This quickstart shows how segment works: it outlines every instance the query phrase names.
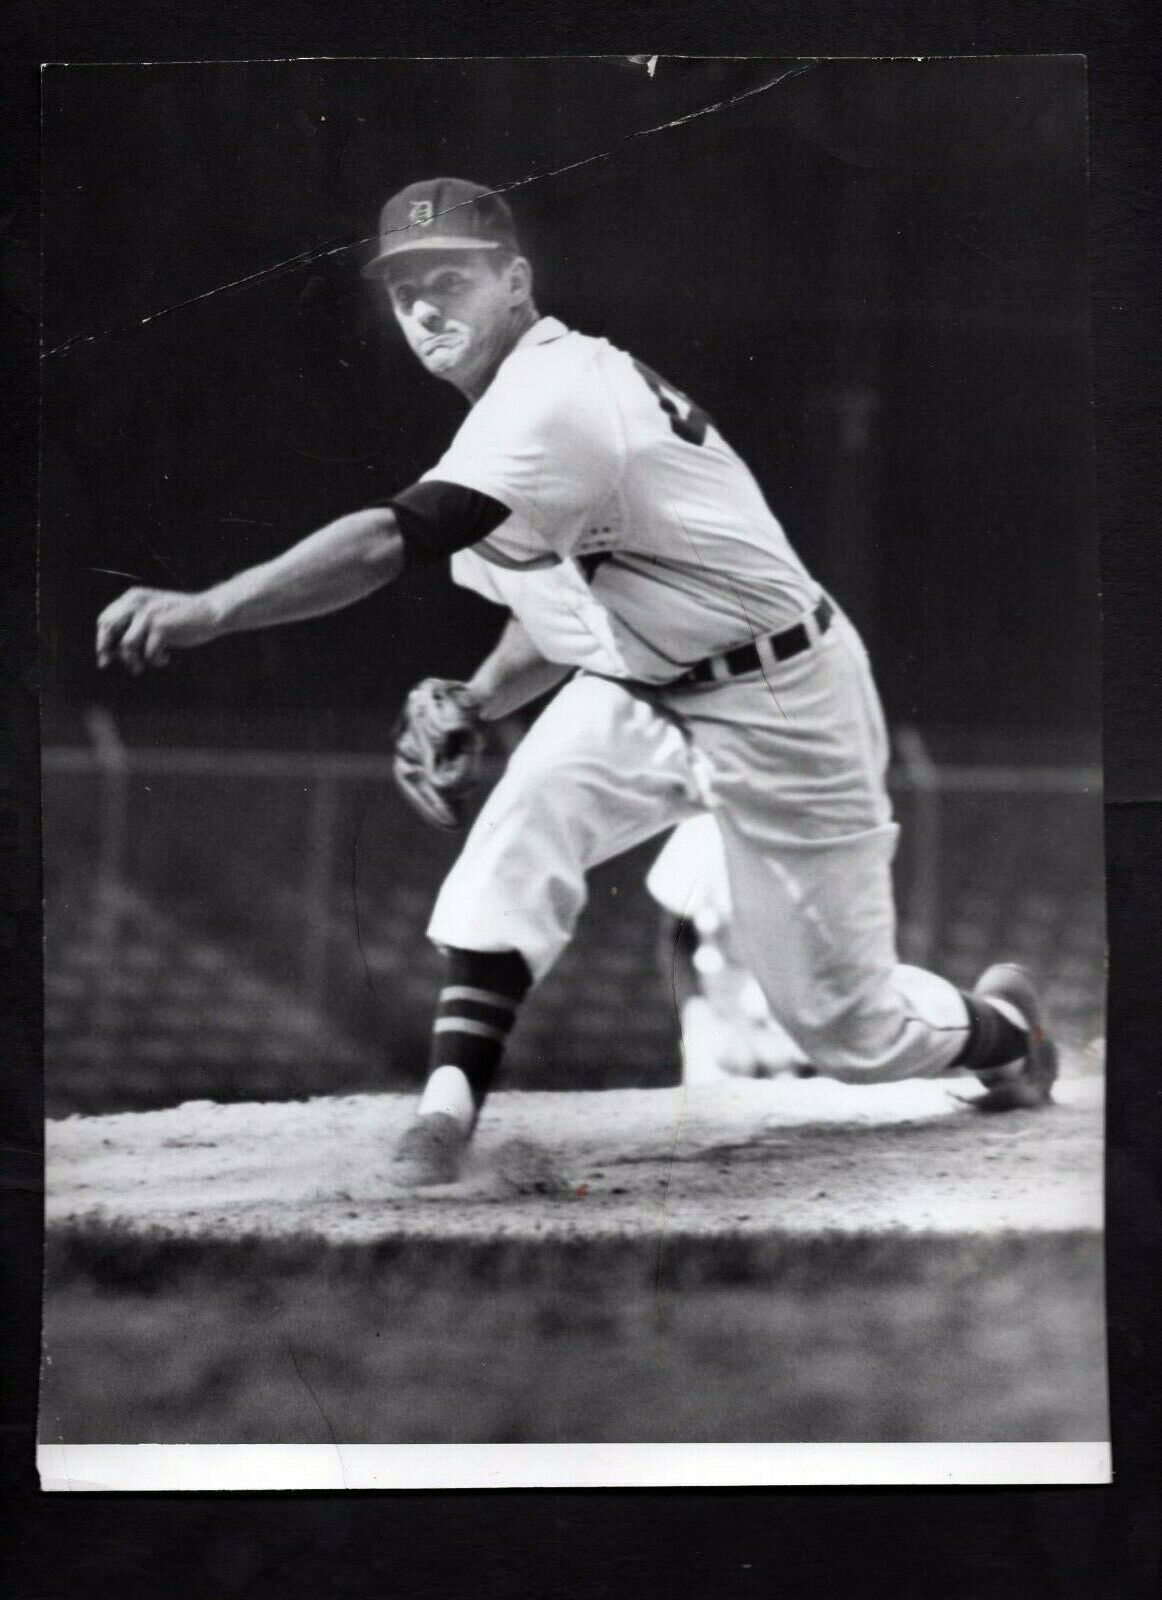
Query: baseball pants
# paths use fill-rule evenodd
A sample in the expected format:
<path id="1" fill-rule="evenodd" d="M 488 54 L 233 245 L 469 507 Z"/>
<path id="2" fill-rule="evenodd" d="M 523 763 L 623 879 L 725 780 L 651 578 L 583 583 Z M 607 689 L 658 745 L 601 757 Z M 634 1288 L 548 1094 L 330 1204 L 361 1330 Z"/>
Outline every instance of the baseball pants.
<path id="1" fill-rule="evenodd" d="M 888 748 L 883 718 L 864 648 L 848 620 L 838 613 L 825 635 L 811 627 L 812 646 L 768 673 L 680 691 L 633 685 L 581 672 L 564 686 L 532 725 L 483 808 L 437 898 L 428 931 L 435 943 L 479 951 L 521 951 L 535 979 L 545 976 L 570 939 L 586 899 L 586 872 L 702 810 L 713 809 L 724 839 L 738 953 L 761 984 L 771 1010 L 817 1070 L 843 1081 L 873 1083 L 938 1075 L 953 1063 L 969 1035 L 965 1003 L 950 982 L 897 961 L 891 864 L 898 835 L 885 785 Z"/>

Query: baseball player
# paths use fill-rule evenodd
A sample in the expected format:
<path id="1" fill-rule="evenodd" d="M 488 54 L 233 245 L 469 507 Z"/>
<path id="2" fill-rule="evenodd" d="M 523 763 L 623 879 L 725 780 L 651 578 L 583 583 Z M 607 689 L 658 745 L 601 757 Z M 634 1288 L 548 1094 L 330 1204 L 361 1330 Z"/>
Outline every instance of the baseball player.
<path id="1" fill-rule="evenodd" d="M 434 1022 L 430 1077 L 393 1162 L 397 1182 L 415 1186 L 453 1181 L 523 998 L 567 946 L 585 901 L 587 870 L 703 811 L 713 811 L 723 840 L 738 947 L 776 1016 L 817 1071 L 867 1086 L 967 1067 L 983 1082 L 982 1111 L 1040 1107 L 1048 1102 L 1058 1066 L 1029 977 L 1012 965 L 991 966 L 971 993 L 897 961 L 890 863 L 898 840 L 885 785 L 887 743 L 878 697 L 857 631 L 806 570 L 749 471 L 708 415 L 674 385 L 623 350 L 540 314 L 510 209 L 496 193 L 458 179 L 417 182 L 392 197 L 381 211 L 379 249 L 364 271 L 381 283 L 404 339 L 426 371 L 458 388 L 470 408 L 438 463 L 387 503 L 342 516 L 273 559 L 195 595 L 134 587 L 97 619 L 97 657 L 138 671 L 224 634 L 310 618 L 353 603 L 414 567 L 451 558 L 451 576 L 509 613 L 498 643 L 466 686 L 427 682 L 410 695 L 396 743 L 400 786 L 434 822 L 459 821 L 479 750 L 479 727 L 558 685 L 478 813 L 434 904 L 428 932 L 448 963 Z"/>

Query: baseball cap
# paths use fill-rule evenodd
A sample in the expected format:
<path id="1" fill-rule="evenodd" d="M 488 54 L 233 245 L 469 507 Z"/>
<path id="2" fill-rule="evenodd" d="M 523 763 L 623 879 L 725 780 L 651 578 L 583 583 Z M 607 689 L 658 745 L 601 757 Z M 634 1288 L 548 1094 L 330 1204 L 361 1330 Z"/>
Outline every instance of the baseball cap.
<path id="1" fill-rule="evenodd" d="M 519 251 L 514 221 L 508 204 L 497 193 L 469 181 L 455 178 L 439 178 L 411 184 L 391 197 L 382 208 L 379 221 L 379 251 L 362 269 L 364 277 L 379 277 L 388 261 L 404 252 L 421 250 L 504 249 Z"/>

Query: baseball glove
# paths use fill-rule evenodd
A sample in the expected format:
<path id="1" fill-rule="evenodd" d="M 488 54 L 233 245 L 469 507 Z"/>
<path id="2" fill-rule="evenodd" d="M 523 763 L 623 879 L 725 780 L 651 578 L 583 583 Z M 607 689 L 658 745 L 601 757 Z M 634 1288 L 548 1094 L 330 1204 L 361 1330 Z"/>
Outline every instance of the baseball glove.
<path id="1" fill-rule="evenodd" d="M 468 802 L 481 783 L 484 739 L 478 702 L 464 683 L 428 677 L 411 690 L 393 730 L 393 774 L 401 793 L 427 822 L 446 830 L 462 827 Z"/>

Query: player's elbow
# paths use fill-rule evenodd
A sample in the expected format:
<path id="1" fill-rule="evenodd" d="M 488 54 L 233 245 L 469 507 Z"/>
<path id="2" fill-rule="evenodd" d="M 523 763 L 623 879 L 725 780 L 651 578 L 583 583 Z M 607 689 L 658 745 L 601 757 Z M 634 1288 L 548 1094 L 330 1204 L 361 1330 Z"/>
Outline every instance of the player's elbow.
<path id="1" fill-rule="evenodd" d="M 360 532 L 358 547 L 361 564 L 382 584 L 390 582 L 402 571 L 405 560 L 404 545 L 394 513 L 388 507 L 370 509 L 359 514 Z"/>

